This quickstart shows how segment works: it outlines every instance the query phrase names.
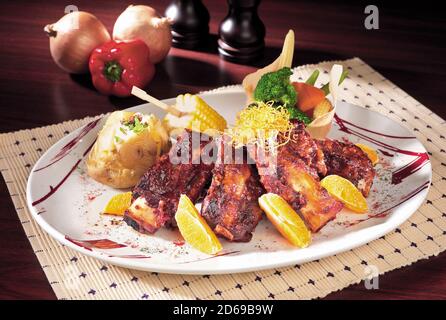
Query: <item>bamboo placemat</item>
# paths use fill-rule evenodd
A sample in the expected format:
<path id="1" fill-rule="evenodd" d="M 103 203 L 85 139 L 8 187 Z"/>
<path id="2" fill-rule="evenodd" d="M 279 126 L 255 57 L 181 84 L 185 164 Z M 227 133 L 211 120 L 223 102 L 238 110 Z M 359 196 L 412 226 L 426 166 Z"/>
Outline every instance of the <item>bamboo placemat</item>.
<path id="1" fill-rule="evenodd" d="M 342 98 L 348 102 L 380 112 L 409 128 L 428 150 L 433 168 L 433 181 L 427 200 L 409 220 L 393 232 L 379 239 L 353 250 L 306 264 L 252 273 L 204 276 L 169 275 L 131 270 L 106 264 L 65 247 L 46 234 L 33 220 L 26 206 L 26 181 L 31 168 L 44 151 L 66 134 L 88 122 L 91 118 L 66 122 L 46 127 L 9 133 L 0 135 L 0 169 L 25 232 L 58 299 L 287 299 L 323 297 L 331 292 L 339 290 L 365 279 L 367 267 L 375 266 L 381 274 L 411 264 L 415 261 L 437 255 L 446 248 L 446 195 L 442 193 L 446 188 L 446 139 L 445 121 L 433 113 L 359 59 L 355 58 L 345 61 L 336 61 L 349 69 L 349 77 L 345 82 Z M 308 66 L 296 68 L 295 77 L 306 79 L 315 68 L 321 69 L 321 82 L 327 82 L 328 73 L 334 61 Z"/>

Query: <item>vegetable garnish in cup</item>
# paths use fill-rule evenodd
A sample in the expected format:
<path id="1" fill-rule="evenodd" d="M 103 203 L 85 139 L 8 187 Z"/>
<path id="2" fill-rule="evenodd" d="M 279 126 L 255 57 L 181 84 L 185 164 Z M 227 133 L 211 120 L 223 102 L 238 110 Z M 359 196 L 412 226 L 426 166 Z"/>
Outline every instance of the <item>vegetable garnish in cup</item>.
<path id="1" fill-rule="evenodd" d="M 314 138 L 324 138 L 330 129 L 335 110 L 335 102 L 338 91 L 338 86 L 331 85 L 332 97 L 333 103 L 325 96 L 325 91 L 312 85 L 316 81 L 319 74 L 317 69 L 306 82 L 291 82 L 290 77 L 292 74 L 291 68 L 285 67 L 276 71 L 268 72 L 263 74 L 258 82 L 253 95 L 254 101 L 270 104 L 274 107 L 278 107 L 285 108 L 288 112 L 290 120 L 298 120 L 303 122 L 307 127 Z M 342 66 L 338 65 L 334 65 L 330 74 L 331 82 L 340 83 L 345 73 L 342 72 Z"/>
<path id="2" fill-rule="evenodd" d="M 120 42 L 110 41 L 96 48 L 92 53 L 90 57 L 89 66 L 94 86 L 103 94 L 123 97 L 130 96 L 133 86 L 145 87 L 153 77 L 155 72 L 154 65 L 149 61 L 150 51 L 146 44 L 140 40 L 135 40 L 130 42 Z"/>
<path id="3" fill-rule="evenodd" d="M 311 123 L 307 125 L 307 130 L 314 139 L 324 139 L 330 130 L 336 110 L 339 91 L 339 87 L 343 79 L 346 75 L 346 73 L 341 65 L 336 64 L 332 66 L 330 73 L 330 80 L 328 84 L 323 86 L 321 90 L 325 93 L 328 87 L 330 94 L 330 99 L 328 98 L 323 99 L 311 109 L 307 112 L 312 112 L 312 119 Z"/>
<path id="4" fill-rule="evenodd" d="M 279 106 L 287 109 L 291 120 L 298 120 L 304 123 L 313 138 L 324 139 L 329 132 L 334 117 L 339 86 L 347 76 L 347 72 L 339 65 L 334 65 L 330 73 L 330 82 L 319 88 L 315 86 L 320 73 L 319 70 L 315 70 L 305 82 L 292 82 L 290 78 L 293 73 L 291 66 L 292 58 L 294 50 L 294 32 L 290 30 L 285 39 L 281 55 L 271 64 L 251 74 L 247 75 L 243 81 L 243 85 L 248 99 L 248 105 L 254 101 L 266 103 L 272 102 L 274 106 Z"/>

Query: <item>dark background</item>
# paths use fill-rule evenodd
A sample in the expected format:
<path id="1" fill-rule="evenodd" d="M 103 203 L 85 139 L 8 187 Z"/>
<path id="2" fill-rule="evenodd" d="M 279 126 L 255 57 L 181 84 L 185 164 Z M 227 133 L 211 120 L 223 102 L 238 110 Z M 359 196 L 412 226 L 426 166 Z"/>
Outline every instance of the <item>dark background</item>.
<path id="1" fill-rule="evenodd" d="M 296 32 L 295 66 L 324 60 L 349 58 L 358 56 L 400 87 L 442 117 L 446 118 L 444 91 L 446 87 L 446 19 L 439 2 L 426 1 L 412 2 L 372 2 L 380 9 L 380 30 L 368 30 L 364 29 L 364 8 L 368 3 L 363 2 L 263 0 L 259 13 L 267 28 L 265 57 L 252 66 L 238 65 L 221 60 L 216 53 L 216 31 L 227 10 L 225 0 L 204 1 L 211 14 L 210 30 L 214 34 L 209 45 L 199 51 L 172 49 L 168 57 L 157 68 L 156 76 L 146 89 L 159 98 L 168 98 L 184 92 L 192 93 L 225 85 L 240 83 L 244 75 L 254 70 L 254 66 L 260 66 L 273 60 L 280 51 L 284 35 L 290 27 Z M 131 3 L 151 5 L 163 13 L 169 1 L 51 1 L 1 1 L 0 9 L 0 133 L 46 125 L 120 109 L 140 103 L 136 98 L 112 98 L 100 95 L 93 89 L 88 75 L 72 76 L 60 70 L 51 59 L 47 37 L 42 30 L 45 25 L 56 21 L 62 16 L 65 5 L 74 4 L 81 10 L 93 13 L 112 31 L 113 24 L 118 15 Z M 0 184 L 0 298 L 51 298 L 55 297 L 41 269 L 18 220 L 2 178 Z M 356 285 L 340 292 L 329 295 L 329 299 L 360 298 L 446 298 L 446 254 L 419 263 L 387 274 L 380 278 L 380 290 L 365 290 L 363 285 Z"/>

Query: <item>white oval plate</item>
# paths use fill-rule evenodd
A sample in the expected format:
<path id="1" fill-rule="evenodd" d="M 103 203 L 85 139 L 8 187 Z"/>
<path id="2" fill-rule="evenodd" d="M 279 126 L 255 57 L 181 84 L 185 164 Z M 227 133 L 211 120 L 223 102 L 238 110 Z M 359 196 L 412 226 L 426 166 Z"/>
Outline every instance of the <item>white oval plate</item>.
<path id="1" fill-rule="evenodd" d="M 152 235 L 140 234 L 122 222 L 120 217 L 106 216 L 99 214 L 112 195 L 122 191 L 98 184 L 85 173 L 85 157 L 104 123 L 104 119 L 88 124 L 63 138 L 49 149 L 36 163 L 29 177 L 27 188 L 27 202 L 32 215 L 40 226 L 53 237 L 65 245 L 87 255 L 109 263 L 129 268 L 158 272 L 186 274 L 215 274 L 245 272 L 303 263 L 339 253 L 359 246 L 378 238 L 395 229 L 417 210 L 427 195 L 432 175 L 430 162 L 425 148 L 408 130 L 382 115 L 354 105 L 339 103 L 337 110 L 337 117 L 329 136 L 333 138 L 346 138 L 355 143 L 359 142 L 367 144 L 378 150 L 381 161 L 376 167 L 377 173 L 371 193 L 367 200 L 371 212 L 362 215 L 352 214 L 345 210 L 313 237 L 312 245 L 304 249 L 294 248 L 282 238 L 266 218 L 261 221 L 255 231 L 252 241 L 248 243 L 232 243 L 222 240 L 224 250 L 220 255 L 210 256 L 200 253 L 184 243 L 178 231 L 163 229 Z M 226 118 L 229 124 L 233 123 L 237 113 L 245 103 L 245 95 L 238 87 L 228 92 L 203 94 L 203 98 Z M 164 115 L 155 107 L 145 103 L 127 110 L 154 113 L 160 118 Z M 175 99 L 169 99 L 166 103 L 173 103 Z"/>

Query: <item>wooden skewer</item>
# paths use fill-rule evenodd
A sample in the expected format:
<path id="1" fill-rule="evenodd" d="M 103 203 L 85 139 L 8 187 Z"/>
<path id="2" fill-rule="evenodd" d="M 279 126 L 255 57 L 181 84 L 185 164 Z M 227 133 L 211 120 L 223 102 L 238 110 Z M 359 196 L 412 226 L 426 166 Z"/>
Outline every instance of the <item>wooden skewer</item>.
<path id="1" fill-rule="evenodd" d="M 181 117 L 185 115 L 187 113 L 182 112 L 174 107 L 167 104 L 148 94 L 143 90 L 133 85 L 132 89 L 131 94 L 141 99 L 149 102 L 160 108 L 173 115 L 177 117 Z"/>

